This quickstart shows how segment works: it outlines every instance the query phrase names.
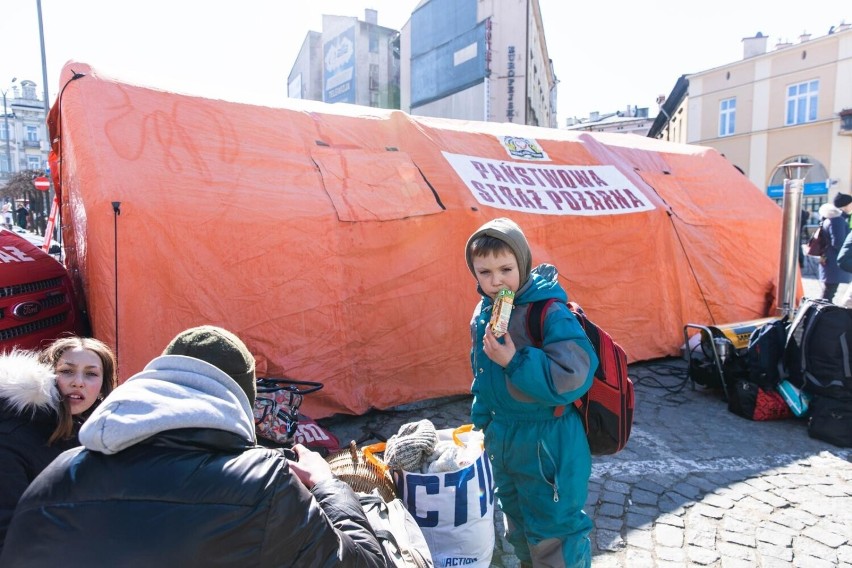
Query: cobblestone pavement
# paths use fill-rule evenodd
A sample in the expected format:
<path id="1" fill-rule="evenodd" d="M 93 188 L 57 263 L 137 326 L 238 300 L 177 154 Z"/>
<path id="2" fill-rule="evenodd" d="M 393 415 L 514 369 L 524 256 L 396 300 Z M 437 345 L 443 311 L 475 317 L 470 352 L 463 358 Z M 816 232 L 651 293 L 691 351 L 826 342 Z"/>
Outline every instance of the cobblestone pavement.
<path id="1" fill-rule="evenodd" d="M 808 437 L 805 420 L 795 418 L 769 422 L 752 422 L 730 413 L 718 393 L 686 382 L 686 363 L 678 357 L 630 365 L 630 375 L 636 386 L 636 407 L 630 443 L 619 454 L 594 458 L 586 509 L 596 524 L 592 533 L 593 567 L 770 567 L 793 566 L 807 568 L 852 567 L 852 452 Z M 359 417 L 335 417 L 321 421 L 345 444 L 351 439 L 371 443 L 395 434 L 402 424 L 428 418 L 440 429 L 469 423 L 469 396 L 462 396 L 406 405 L 392 411 L 374 411 Z M 516 568 L 520 563 L 502 534 L 503 520 L 497 508 L 495 528 L 497 537 L 492 567 Z"/>

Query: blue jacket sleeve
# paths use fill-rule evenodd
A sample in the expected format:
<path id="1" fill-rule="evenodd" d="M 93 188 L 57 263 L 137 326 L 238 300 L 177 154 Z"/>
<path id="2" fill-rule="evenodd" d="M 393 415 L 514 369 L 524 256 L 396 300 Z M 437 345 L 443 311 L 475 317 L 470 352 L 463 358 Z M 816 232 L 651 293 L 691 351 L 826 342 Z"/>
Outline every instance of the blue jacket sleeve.
<path id="1" fill-rule="evenodd" d="M 598 363 L 598 359 L 590 342 L 580 324 L 564 303 L 554 302 L 545 313 L 542 348 L 527 346 L 520 349 L 506 368 L 512 386 L 525 395 L 538 403 L 549 406 L 567 405 L 572 403 L 588 391 L 591 386 Z"/>

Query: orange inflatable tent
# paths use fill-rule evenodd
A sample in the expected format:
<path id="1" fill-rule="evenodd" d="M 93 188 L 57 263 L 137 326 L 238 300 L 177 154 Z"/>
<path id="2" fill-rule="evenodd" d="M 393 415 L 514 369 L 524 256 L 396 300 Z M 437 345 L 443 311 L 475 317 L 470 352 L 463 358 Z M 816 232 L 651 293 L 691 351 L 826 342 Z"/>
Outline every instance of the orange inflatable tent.
<path id="1" fill-rule="evenodd" d="M 81 63 L 67 63 L 62 73 L 61 93 L 49 116 L 55 163 L 52 172 L 61 200 L 68 264 L 85 298 L 94 335 L 116 348 L 122 379 L 142 369 L 182 329 L 207 323 L 223 326 L 241 337 L 256 356 L 259 375 L 321 381 L 326 388 L 307 397 L 302 410 L 315 419 L 469 392 L 469 321 L 478 296 L 462 250 L 469 235 L 484 222 L 503 215 L 518 221 L 531 243 L 534 263 L 556 264 L 567 293 L 624 347 L 631 362 L 680 354 L 685 323 L 715 324 L 744 321 L 774 314 L 781 242 L 781 210 L 715 150 L 626 135 L 580 133 L 517 125 L 422 118 L 395 111 L 293 100 L 282 101 L 285 108 L 270 108 L 192 97 L 118 82 Z"/>

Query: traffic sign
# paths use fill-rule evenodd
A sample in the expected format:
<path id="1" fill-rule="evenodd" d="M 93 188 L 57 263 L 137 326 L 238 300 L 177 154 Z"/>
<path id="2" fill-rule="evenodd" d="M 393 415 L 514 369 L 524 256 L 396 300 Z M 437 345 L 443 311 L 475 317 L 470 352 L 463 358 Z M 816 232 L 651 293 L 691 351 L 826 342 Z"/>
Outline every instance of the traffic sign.
<path id="1" fill-rule="evenodd" d="M 50 187 L 50 183 L 47 177 L 40 176 L 35 178 L 33 182 L 36 189 L 43 191 L 47 191 Z"/>

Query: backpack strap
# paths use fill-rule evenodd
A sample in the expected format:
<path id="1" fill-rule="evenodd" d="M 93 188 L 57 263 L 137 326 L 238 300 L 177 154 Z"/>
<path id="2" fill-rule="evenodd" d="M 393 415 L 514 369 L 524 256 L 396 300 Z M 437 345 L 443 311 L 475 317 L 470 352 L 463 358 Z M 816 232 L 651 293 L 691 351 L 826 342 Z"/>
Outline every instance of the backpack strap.
<path id="1" fill-rule="evenodd" d="M 540 300 L 530 303 L 527 313 L 527 332 L 532 340 L 535 347 L 540 348 L 542 347 L 544 337 L 544 321 L 547 310 L 556 299 L 552 299 Z"/>
<path id="2" fill-rule="evenodd" d="M 544 322 L 547 310 L 556 299 L 551 297 L 550 299 L 535 301 L 529 304 L 526 323 L 528 336 L 532 339 L 534 347 L 541 348 L 543 344 L 544 334 Z M 565 405 L 559 405 L 554 408 L 554 417 L 560 417 L 564 413 Z"/>

